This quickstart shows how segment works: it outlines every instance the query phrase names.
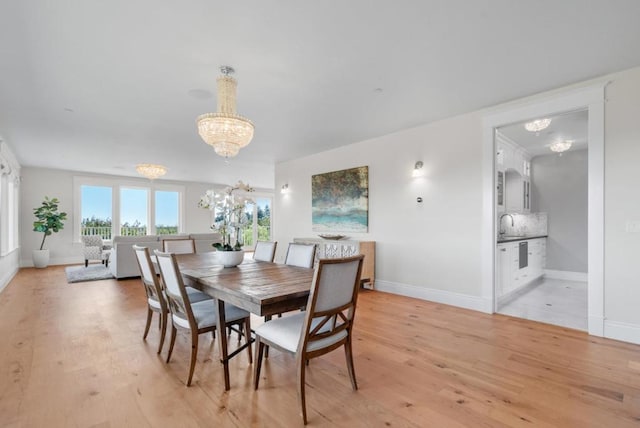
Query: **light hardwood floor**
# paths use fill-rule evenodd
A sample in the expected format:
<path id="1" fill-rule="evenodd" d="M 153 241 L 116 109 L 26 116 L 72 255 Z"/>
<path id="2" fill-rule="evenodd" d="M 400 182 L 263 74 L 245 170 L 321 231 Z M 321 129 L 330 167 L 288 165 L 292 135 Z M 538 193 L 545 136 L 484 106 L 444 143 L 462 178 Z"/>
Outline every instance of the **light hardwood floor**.
<path id="1" fill-rule="evenodd" d="M 640 427 L 640 346 L 588 336 L 582 332 L 499 315 L 494 316 L 374 291 L 361 292 L 354 334 L 355 367 L 360 389 L 352 392 L 341 350 L 312 361 L 307 372 L 307 404 L 310 426 L 375 427 Z M 142 340 L 146 311 L 144 293 L 138 280 L 108 280 L 67 285 L 63 267 L 51 267 L 43 270 L 23 269 L 0 295 L 0 425 L 12 427 L 275 427 L 302 426 L 295 386 L 294 359 L 273 350 L 263 367 L 259 391 L 251 389 L 251 370 L 244 352 L 231 362 L 231 390 L 225 394 L 216 341 L 203 335 L 193 385 L 188 389 L 183 383 L 187 373 L 189 350 L 185 336 L 178 339 L 172 362 L 168 366 L 156 352 L 158 330 L 153 328 L 146 343 Z"/>

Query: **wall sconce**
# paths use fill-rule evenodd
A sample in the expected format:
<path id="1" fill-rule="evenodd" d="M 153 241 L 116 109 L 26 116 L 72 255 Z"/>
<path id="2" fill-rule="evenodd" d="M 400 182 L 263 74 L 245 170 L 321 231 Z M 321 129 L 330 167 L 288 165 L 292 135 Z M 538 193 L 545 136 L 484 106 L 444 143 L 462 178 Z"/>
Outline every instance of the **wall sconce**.
<path id="1" fill-rule="evenodd" d="M 424 171 L 423 167 L 424 165 L 422 161 L 417 161 L 412 172 L 412 177 L 415 178 L 424 176 Z"/>
<path id="2" fill-rule="evenodd" d="M 281 190 L 281 194 L 288 194 L 289 192 L 289 188 L 288 183 L 286 183 L 282 185 Z"/>

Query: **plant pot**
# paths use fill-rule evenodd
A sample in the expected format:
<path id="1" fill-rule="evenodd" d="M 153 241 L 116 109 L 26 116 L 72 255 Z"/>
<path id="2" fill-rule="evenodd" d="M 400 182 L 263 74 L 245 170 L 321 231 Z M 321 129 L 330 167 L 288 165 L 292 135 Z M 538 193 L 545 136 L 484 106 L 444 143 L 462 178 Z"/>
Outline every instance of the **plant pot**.
<path id="1" fill-rule="evenodd" d="M 39 268 L 46 268 L 49 263 L 50 254 L 48 249 L 44 249 L 42 250 L 33 250 L 32 255 L 34 267 Z"/>
<path id="2" fill-rule="evenodd" d="M 220 263 L 224 265 L 225 268 L 238 266 L 243 261 L 244 257 L 244 251 L 240 250 L 241 251 L 217 251 L 218 259 Z"/>

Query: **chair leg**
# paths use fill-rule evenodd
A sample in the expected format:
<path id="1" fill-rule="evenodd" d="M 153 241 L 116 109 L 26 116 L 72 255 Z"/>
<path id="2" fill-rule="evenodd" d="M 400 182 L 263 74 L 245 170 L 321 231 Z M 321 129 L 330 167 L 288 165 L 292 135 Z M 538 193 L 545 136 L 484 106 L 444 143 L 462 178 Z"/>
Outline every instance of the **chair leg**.
<path id="1" fill-rule="evenodd" d="M 85 267 L 88 267 L 88 259 L 85 259 Z"/>
<path id="2" fill-rule="evenodd" d="M 152 318 L 153 311 L 148 307 L 147 315 L 146 324 L 143 336 L 143 340 L 146 340 L 146 338 L 148 334 L 149 331 Z"/>
<path id="3" fill-rule="evenodd" d="M 175 342 L 176 334 L 177 330 L 176 330 L 175 326 L 172 325 L 171 336 L 170 341 L 170 345 L 166 361 L 166 363 L 169 363 L 171 357 Z"/>
<path id="4" fill-rule="evenodd" d="M 251 328 L 250 317 L 246 317 L 244 323 L 244 329 L 241 324 L 240 327 L 244 334 L 247 345 L 248 356 L 249 364 L 253 363 L 252 355 L 251 342 Z"/>
<path id="5" fill-rule="evenodd" d="M 260 376 L 264 347 L 264 343 L 261 341 L 259 336 L 256 336 L 256 344 L 255 342 L 256 349 L 254 369 L 254 389 L 257 390 L 258 388 Z"/>
<path id="6" fill-rule="evenodd" d="M 186 385 L 190 387 L 191 383 L 197 359 L 198 343 L 198 335 L 197 331 L 193 330 L 192 331 L 191 359 L 189 373 Z"/>
<path id="7" fill-rule="evenodd" d="M 303 420 L 304 425 L 307 425 L 306 401 L 305 398 L 305 378 L 306 364 L 303 362 L 307 359 L 301 358 L 297 358 L 297 364 L 296 364 L 298 371 L 298 395 L 301 407 L 302 414 Z"/>
<path id="8" fill-rule="evenodd" d="M 160 316 L 162 324 L 160 334 L 160 341 L 157 353 L 160 354 L 162 349 L 166 334 L 167 322 L 168 315 L 165 311 L 165 313 L 160 313 Z"/>
<path id="9" fill-rule="evenodd" d="M 241 342 L 241 338 L 244 336 L 243 327 L 244 323 L 238 323 L 237 326 L 238 326 L 237 341 L 237 342 L 239 346 Z"/>
<path id="10" fill-rule="evenodd" d="M 352 386 L 353 390 L 357 390 L 358 388 L 355 373 L 353 361 L 352 349 L 351 342 L 351 335 L 345 344 L 345 354 L 347 366 L 349 373 Z"/>

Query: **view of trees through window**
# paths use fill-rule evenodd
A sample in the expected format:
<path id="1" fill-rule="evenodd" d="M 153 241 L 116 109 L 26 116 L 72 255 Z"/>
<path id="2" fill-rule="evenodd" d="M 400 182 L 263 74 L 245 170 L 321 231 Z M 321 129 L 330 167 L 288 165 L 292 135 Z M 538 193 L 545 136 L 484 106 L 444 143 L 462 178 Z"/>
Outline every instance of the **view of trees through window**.
<path id="1" fill-rule="evenodd" d="M 80 185 L 81 205 L 81 214 L 80 235 L 98 235 L 105 239 L 111 239 L 114 229 L 112 222 L 113 216 L 113 186 Z M 115 235 L 132 236 L 145 235 L 149 233 L 149 212 L 148 207 L 150 190 L 145 188 L 121 187 L 119 191 L 120 201 L 120 223 L 119 230 L 115 231 Z M 179 232 L 179 214 L 180 192 L 158 190 L 152 193 L 155 199 L 154 221 L 156 234 L 174 234 Z"/>
<path id="2" fill-rule="evenodd" d="M 248 221 L 243 231 L 244 246 L 249 247 L 255 246 L 255 240 L 264 241 L 269 241 L 271 238 L 271 233 L 270 229 L 271 225 L 271 213 L 270 208 L 271 202 L 271 198 L 255 198 L 256 203 L 247 206 L 246 214 Z M 254 223 L 254 215 L 257 217 Z"/>
<path id="3" fill-rule="evenodd" d="M 179 193 L 175 191 L 155 191 L 155 210 L 156 234 L 161 235 L 178 233 L 179 225 Z"/>
<path id="4" fill-rule="evenodd" d="M 112 187 L 81 185 L 81 235 L 99 235 L 104 239 L 112 239 Z"/>

